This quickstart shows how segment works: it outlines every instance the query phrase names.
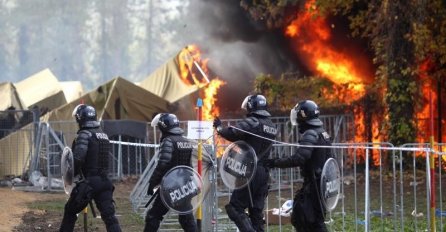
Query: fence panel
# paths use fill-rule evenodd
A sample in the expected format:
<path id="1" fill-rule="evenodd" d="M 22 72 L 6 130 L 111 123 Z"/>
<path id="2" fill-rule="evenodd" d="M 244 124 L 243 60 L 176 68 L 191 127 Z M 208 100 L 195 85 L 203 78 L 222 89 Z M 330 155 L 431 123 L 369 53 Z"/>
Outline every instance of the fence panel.
<path id="1" fill-rule="evenodd" d="M 36 112 L 25 110 L 9 110 L 5 111 L 0 111 L 0 177 L 3 178 L 7 176 L 23 176 L 28 167 L 29 160 L 33 150 L 35 127 L 33 123 L 37 120 Z"/>
<path id="2" fill-rule="evenodd" d="M 326 224 L 330 231 L 433 231 L 430 223 L 435 219 L 435 227 L 442 231 L 444 227 L 442 216 L 446 216 L 444 212 L 442 189 L 445 183 L 443 169 L 444 154 L 440 152 L 435 152 L 435 185 L 431 185 L 430 165 L 427 159 L 430 155 L 430 149 L 427 145 L 419 144 L 394 147 L 388 143 L 335 143 L 332 148 L 340 167 L 341 175 L 341 185 L 339 201 L 337 207 L 326 215 Z M 269 195 L 266 202 L 265 217 L 267 231 L 293 231 L 289 216 L 276 214 L 286 201 L 292 200 L 295 193 L 301 187 L 303 180 L 298 167 L 285 169 L 274 169 L 270 170 L 271 181 Z M 203 229 L 207 231 L 224 231 L 235 229 L 234 225 L 228 218 L 223 206 L 228 203 L 231 192 L 222 182 L 218 172 L 215 178 L 216 195 L 208 195 L 203 207 L 214 210 L 216 217 L 216 222 Z M 275 144 L 271 156 L 276 157 L 288 156 L 294 153 L 299 145 L 285 144 Z M 430 213 L 431 186 L 437 196 L 436 200 L 435 215 Z M 215 150 L 224 149 L 226 145 L 221 143 Z M 171 228 L 169 223 L 162 228 Z M 212 208 L 209 204 L 213 204 Z"/>

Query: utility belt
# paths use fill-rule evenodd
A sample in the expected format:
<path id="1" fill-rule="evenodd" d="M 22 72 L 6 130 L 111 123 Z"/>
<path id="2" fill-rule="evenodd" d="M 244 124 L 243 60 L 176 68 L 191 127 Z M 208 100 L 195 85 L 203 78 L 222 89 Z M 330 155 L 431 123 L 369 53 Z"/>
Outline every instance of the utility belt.
<path id="1" fill-rule="evenodd" d="M 103 178 L 107 178 L 107 174 L 104 170 L 98 169 L 88 169 L 84 174 L 85 177 L 88 177 L 99 176 Z"/>
<path id="2" fill-rule="evenodd" d="M 260 160 L 257 162 L 257 166 L 262 166 L 266 168 L 268 167 L 265 166 L 266 160 Z"/>

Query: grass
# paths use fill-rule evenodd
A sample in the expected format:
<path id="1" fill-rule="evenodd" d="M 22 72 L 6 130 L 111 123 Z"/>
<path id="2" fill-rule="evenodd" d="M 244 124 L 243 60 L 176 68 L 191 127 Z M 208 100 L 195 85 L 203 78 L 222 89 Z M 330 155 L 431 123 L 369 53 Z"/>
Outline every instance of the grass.
<path id="1" fill-rule="evenodd" d="M 31 209 L 41 210 L 46 211 L 55 211 L 59 212 L 63 211 L 65 202 L 67 201 L 63 200 L 52 200 L 50 201 L 37 201 L 29 203 L 28 207 Z"/>
<path id="2" fill-rule="evenodd" d="M 383 188 L 381 189 L 375 173 L 371 173 L 370 204 L 370 208 L 372 211 L 370 215 L 370 231 L 425 231 L 428 227 L 425 183 L 421 179 L 416 192 L 411 185 L 411 179 L 410 175 L 405 175 L 408 179 L 403 181 L 403 191 L 400 191 L 399 182 L 397 187 L 396 202 L 394 202 L 392 178 L 383 180 Z M 337 206 L 331 216 L 332 222 L 326 226 L 332 231 L 365 231 L 364 219 L 365 217 L 364 210 L 365 206 L 364 201 L 364 195 L 363 176 L 359 175 L 356 180 L 356 194 L 354 184 L 348 185 L 344 185 L 344 191 L 345 199 L 339 201 Z M 113 198 L 117 203 L 117 215 L 123 231 L 142 231 L 144 227 L 144 218 L 133 212 L 131 204 L 128 198 L 134 183 L 119 182 Z M 56 197 L 53 199 L 29 203 L 29 208 L 44 211 L 45 213 L 40 220 L 53 221 L 54 226 L 59 225 L 62 218 L 63 208 L 66 201 L 66 197 Z M 269 195 L 269 209 L 277 207 L 287 199 L 292 198 L 292 191 L 282 191 L 280 199 L 277 192 L 272 191 Z M 101 219 L 97 218 L 95 219 L 89 214 L 88 222 L 89 226 L 89 231 L 105 231 L 105 227 Z M 290 231 L 294 231 L 290 223 L 282 226 L 268 225 L 268 231 L 276 232 L 281 231 L 285 232 Z M 177 217 L 173 216 L 171 220 L 173 225 L 164 225 L 160 228 L 174 227 L 178 228 Z M 219 207 L 224 211 L 219 214 L 225 214 L 223 205 L 227 203 L 228 198 L 224 197 L 219 200 Z M 381 208 L 380 192 L 382 192 L 382 207 L 385 214 L 382 218 L 377 214 L 377 209 Z M 79 218 L 76 225 L 76 231 L 83 231 L 83 219 Z M 411 213 L 416 206 L 418 213 L 424 213 L 419 217 L 414 217 Z M 437 231 L 439 231 L 440 225 L 440 218 L 437 217 Z M 230 223 L 221 222 L 219 229 L 226 224 L 230 225 Z M 393 211 L 395 204 L 397 208 L 397 216 Z M 354 200 L 355 194 L 358 202 L 355 207 Z M 437 182 L 440 186 L 446 186 L 444 183 Z M 345 212 L 343 217 L 341 213 L 343 207 Z M 446 178 L 442 178 L 445 182 Z M 403 205 L 402 210 L 400 205 Z M 443 220 L 445 224 L 446 219 Z"/>

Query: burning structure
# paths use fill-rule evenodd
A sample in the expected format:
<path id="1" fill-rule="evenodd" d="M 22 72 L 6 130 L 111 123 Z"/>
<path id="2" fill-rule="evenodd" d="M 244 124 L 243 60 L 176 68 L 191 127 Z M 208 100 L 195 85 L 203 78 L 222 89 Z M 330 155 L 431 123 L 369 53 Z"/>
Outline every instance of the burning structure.
<path id="1" fill-rule="evenodd" d="M 415 5 L 420 3 L 385 2 L 378 1 L 366 2 L 353 6 L 372 16 L 355 22 L 365 27 L 371 25 L 377 28 L 363 29 L 364 37 L 352 39 L 349 35 L 353 32 L 348 27 L 347 17 L 333 16 L 319 12 L 318 6 L 331 7 L 334 3 L 311 1 L 291 1 L 283 5 L 276 3 L 269 4 L 250 1 L 241 1 L 241 5 L 246 11 L 240 13 L 240 1 L 227 1 L 223 3 L 212 3 L 214 8 L 219 7 L 219 12 L 225 10 L 231 18 L 241 18 L 242 14 L 251 16 L 251 20 L 239 20 L 239 25 L 232 24 L 233 19 L 219 20 L 206 20 L 207 25 L 217 21 L 224 24 L 219 27 L 204 28 L 212 35 L 216 35 L 222 49 L 226 44 L 245 43 L 262 45 L 263 49 L 270 51 L 265 56 L 251 55 L 251 62 L 263 62 L 265 69 L 257 69 L 256 76 L 260 73 L 268 73 L 278 81 L 278 76 L 285 77 L 279 89 L 259 88 L 270 93 L 274 91 L 279 92 L 269 99 L 276 101 L 275 106 L 281 110 L 288 109 L 299 99 L 309 97 L 307 88 L 311 88 L 321 105 L 326 107 L 337 106 L 337 113 L 354 113 L 356 128 L 355 142 L 383 142 L 390 141 L 397 145 L 407 142 L 428 143 L 430 135 L 440 143 L 446 139 L 444 112 L 441 101 L 446 84 L 441 78 L 434 81 L 430 73 L 442 63 L 434 65 L 430 61 L 418 60 L 415 54 L 414 41 L 412 29 L 424 10 L 434 6 Z M 217 55 L 211 55 L 212 59 L 210 65 L 228 82 L 227 88 L 233 87 L 234 83 L 240 84 L 242 80 L 247 88 L 244 93 L 252 90 L 249 83 L 253 80 L 238 72 L 236 64 L 231 67 L 232 75 L 240 78 L 234 81 L 220 70 L 225 63 L 233 64 L 229 60 L 219 60 Z M 307 89 L 289 87 L 295 79 L 319 80 L 317 87 L 306 84 Z M 221 107 L 227 108 L 229 104 L 226 96 L 218 97 Z M 283 90 L 288 88 L 295 93 L 292 100 L 286 98 Z M 350 10 L 353 3 L 335 3 Z M 204 50 L 209 51 L 210 42 L 203 41 Z M 412 14 L 408 8 L 421 9 Z M 229 91 L 224 87 L 220 90 L 227 95 Z M 244 68 L 248 71 L 251 66 L 247 64 Z M 201 12 L 200 17 L 209 16 Z M 384 25 L 380 30 L 378 22 Z M 285 105 L 278 101 L 288 101 Z M 239 28 L 245 28 L 245 34 Z M 397 139 L 390 139 L 397 134 Z M 201 8 L 192 3 L 191 6 Z M 274 58 L 276 62 L 268 62 Z M 233 12 L 238 12 L 236 17 Z"/>

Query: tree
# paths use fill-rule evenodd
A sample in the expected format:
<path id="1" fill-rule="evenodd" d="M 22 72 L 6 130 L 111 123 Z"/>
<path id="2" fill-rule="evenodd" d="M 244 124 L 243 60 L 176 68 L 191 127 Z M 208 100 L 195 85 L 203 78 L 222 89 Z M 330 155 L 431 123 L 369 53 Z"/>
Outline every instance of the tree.
<path id="1" fill-rule="evenodd" d="M 446 21 L 445 2 L 440 0 L 410 1 L 399 0 L 393 1 L 367 0 L 315 0 L 315 7 L 321 15 L 341 15 L 350 19 L 350 26 L 353 36 L 361 37 L 369 41 L 369 47 L 373 52 L 374 56 L 373 60 L 377 67 L 375 79 L 372 88 L 376 90 L 382 88 L 386 89 L 384 98 L 386 106 L 384 108 L 388 115 L 389 142 L 399 145 L 415 141 L 416 136 L 415 113 L 423 100 L 419 95 L 421 83 L 420 74 L 420 65 L 427 60 L 430 64 L 425 71 L 428 75 L 429 81 L 435 80 L 439 81 L 446 75 Z M 270 18 L 279 7 L 284 9 L 288 7 L 294 8 L 304 1 L 253 1 L 248 3 L 246 8 L 254 18 L 259 20 L 263 17 Z M 288 15 L 282 15 L 279 19 L 273 17 L 273 21 L 282 23 L 282 27 L 286 26 Z M 274 27 L 281 27 L 273 22 Z"/>
<path id="2" fill-rule="evenodd" d="M 440 81 L 441 77 L 445 75 L 446 31 L 445 27 L 446 21 L 445 3 L 439 0 L 429 0 L 427 1 L 335 1 L 317 1 L 321 9 L 333 13 L 341 12 L 349 17 L 354 35 L 358 35 L 368 39 L 375 54 L 374 62 L 379 65 L 377 75 L 379 82 L 385 83 L 387 90 L 386 101 L 389 112 L 389 133 L 390 141 L 397 145 L 415 140 L 415 112 L 419 111 L 422 104 L 426 105 L 426 101 L 420 94 L 420 89 L 426 82 L 430 83 L 435 80 Z M 426 62 L 431 63 L 424 71 L 420 67 Z M 419 72 L 427 72 L 427 78 L 420 78 L 424 75 Z"/>

